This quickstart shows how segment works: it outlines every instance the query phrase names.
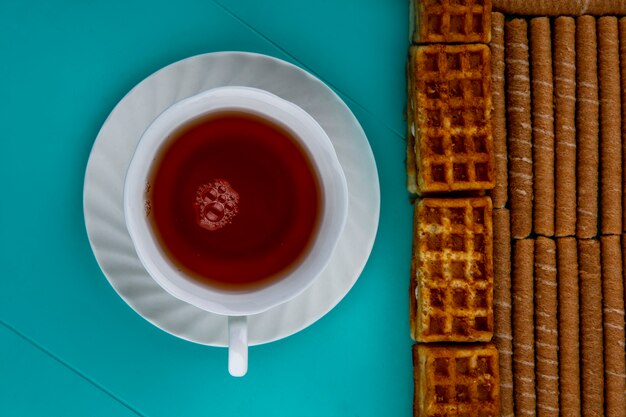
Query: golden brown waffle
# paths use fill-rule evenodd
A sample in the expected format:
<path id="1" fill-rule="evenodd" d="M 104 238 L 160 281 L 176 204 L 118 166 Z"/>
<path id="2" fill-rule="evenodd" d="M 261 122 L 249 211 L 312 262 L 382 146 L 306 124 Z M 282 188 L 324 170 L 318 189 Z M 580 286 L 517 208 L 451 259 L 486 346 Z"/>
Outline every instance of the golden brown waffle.
<path id="1" fill-rule="evenodd" d="M 494 185 L 494 162 L 491 117 L 491 74 L 490 51 L 486 45 L 429 45 L 411 47 L 408 65 L 408 150 L 407 163 L 409 192 L 424 193 L 491 189 Z"/>
<path id="2" fill-rule="evenodd" d="M 442 199 L 429 198 L 418 200 L 415 205 L 414 230 L 414 241 L 410 297 L 410 309 L 411 335 L 417 342 L 460 341 L 490 341 L 493 334 L 493 253 L 492 230 L 492 203 L 489 197 Z"/>
<path id="3" fill-rule="evenodd" d="M 414 415 L 424 417 L 441 417 L 445 416 L 466 417 L 495 417 L 500 415 L 499 402 L 499 386 L 498 353 L 493 344 L 465 344 L 451 345 L 429 344 L 415 344 L 413 350 L 414 378 L 415 382 Z"/>
<path id="4" fill-rule="evenodd" d="M 410 9 L 411 15 L 410 20 L 412 39 L 414 43 L 489 43 L 491 38 L 491 16 L 492 0 L 412 0 Z"/>

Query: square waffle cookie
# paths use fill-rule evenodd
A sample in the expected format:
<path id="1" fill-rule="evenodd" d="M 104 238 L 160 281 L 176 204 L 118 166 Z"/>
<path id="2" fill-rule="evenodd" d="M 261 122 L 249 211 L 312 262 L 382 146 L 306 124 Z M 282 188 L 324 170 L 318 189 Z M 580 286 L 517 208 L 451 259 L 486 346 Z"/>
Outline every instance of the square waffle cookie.
<path id="1" fill-rule="evenodd" d="M 429 198 L 418 200 L 415 205 L 413 248 L 410 293 L 410 321 L 412 338 L 419 342 L 451 342 L 490 341 L 493 334 L 493 252 L 492 229 L 492 203 L 489 197 L 449 199 Z"/>
<path id="2" fill-rule="evenodd" d="M 413 348 L 414 380 L 415 387 L 414 406 L 414 416 L 426 417 L 498 417 L 500 410 L 498 352 L 493 344 L 465 344 L 451 345 L 429 344 L 415 344 Z"/>
<path id="3" fill-rule="evenodd" d="M 413 43 L 489 43 L 491 38 L 491 18 L 492 0 L 411 0 L 410 11 L 410 32 Z"/>
<path id="4" fill-rule="evenodd" d="M 491 75 L 490 50 L 486 45 L 438 45 L 414 46 L 410 48 L 407 69 L 408 90 L 407 111 L 408 130 L 407 139 L 407 186 L 410 192 L 420 194 L 440 192 L 480 190 L 491 189 L 495 184 L 493 142 L 491 119 Z"/>

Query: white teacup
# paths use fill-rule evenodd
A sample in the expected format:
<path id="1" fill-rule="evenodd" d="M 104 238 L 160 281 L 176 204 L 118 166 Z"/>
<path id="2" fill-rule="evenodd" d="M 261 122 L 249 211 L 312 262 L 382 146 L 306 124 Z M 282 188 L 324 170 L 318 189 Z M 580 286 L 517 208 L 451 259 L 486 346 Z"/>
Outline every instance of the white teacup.
<path id="1" fill-rule="evenodd" d="M 264 312 L 295 297 L 309 287 L 325 268 L 332 255 L 346 222 L 348 210 L 348 193 L 346 179 L 331 142 L 322 128 L 311 116 L 298 106 L 265 91 L 247 87 L 220 87 L 199 94 L 176 103 L 159 115 L 145 131 L 135 151 L 126 175 L 124 193 L 124 210 L 126 225 L 140 260 L 153 279 L 168 292 L 177 298 L 204 310 L 229 317 L 229 372 L 236 377 L 246 374 L 248 358 L 247 316 Z M 322 199 L 319 216 L 319 224 L 312 245 L 303 259 L 282 278 L 263 287 L 234 292 L 200 283 L 180 271 L 172 262 L 157 242 L 151 223 L 145 211 L 146 188 L 154 159 L 171 134 L 181 126 L 198 117 L 228 111 L 249 113 L 264 118 L 292 132 L 294 137 L 308 154 L 318 177 Z"/>

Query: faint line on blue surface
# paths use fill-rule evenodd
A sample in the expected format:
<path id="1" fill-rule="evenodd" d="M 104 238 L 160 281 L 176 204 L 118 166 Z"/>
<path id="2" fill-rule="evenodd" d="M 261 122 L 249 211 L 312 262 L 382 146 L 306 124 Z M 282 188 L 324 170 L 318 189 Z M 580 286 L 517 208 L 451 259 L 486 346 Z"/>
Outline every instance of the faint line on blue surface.
<path id="1" fill-rule="evenodd" d="M 323 81 L 337 92 L 345 97 L 374 119 L 378 121 L 381 125 L 397 136 L 404 140 L 404 135 L 382 121 L 374 114 L 364 106 L 359 103 L 333 84 L 323 78 L 315 71 L 305 64 L 276 42 L 258 30 L 233 12 L 217 0 L 213 0 L 211 1 L 236 20 L 248 28 L 295 61 L 299 65 Z"/>
<path id="2" fill-rule="evenodd" d="M 0 324 L 13 333 L 37 349 L 81 378 L 85 381 L 104 393 L 109 397 L 119 403 L 133 413 L 141 417 L 145 417 L 145 415 L 141 413 L 136 409 L 118 397 L 114 394 L 85 375 L 42 346 L 12 326 L 0 319 Z"/>

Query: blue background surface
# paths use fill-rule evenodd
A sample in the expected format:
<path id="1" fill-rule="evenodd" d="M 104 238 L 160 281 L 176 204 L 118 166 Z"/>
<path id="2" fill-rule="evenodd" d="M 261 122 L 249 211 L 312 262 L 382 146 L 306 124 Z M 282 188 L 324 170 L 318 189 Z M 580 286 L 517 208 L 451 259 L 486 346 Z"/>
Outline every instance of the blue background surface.
<path id="1" fill-rule="evenodd" d="M 407 296 L 411 241 L 411 209 L 404 186 L 404 65 L 407 45 L 408 3 L 400 0 L 321 0 L 310 2 L 288 0 L 72 1 L 32 1 L 0 0 L 0 138 L 3 150 L 0 154 L 0 264 L 0 416 L 95 416 L 409 416 L 412 412 L 412 379 Z M 305 68 L 326 82 L 346 101 L 363 126 L 375 154 L 379 170 L 382 202 L 380 228 L 371 258 L 355 287 L 333 311 L 305 330 L 284 340 L 250 349 L 250 373 L 240 380 L 227 375 L 225 349 L 205 347 L 180 340 L 155 328 L 132 311 L 115 293 L 100 271 L 89 247 L 82 216 L 82 182 L 90 148 L 106 116 L 130 88 L 157 69 L 191 55 L 222 50 L 245 50 L 272 55 Z"/>

